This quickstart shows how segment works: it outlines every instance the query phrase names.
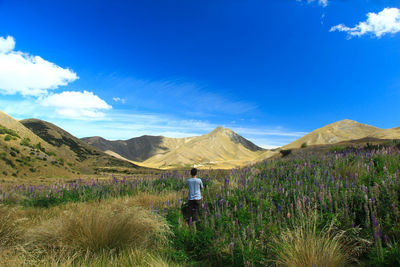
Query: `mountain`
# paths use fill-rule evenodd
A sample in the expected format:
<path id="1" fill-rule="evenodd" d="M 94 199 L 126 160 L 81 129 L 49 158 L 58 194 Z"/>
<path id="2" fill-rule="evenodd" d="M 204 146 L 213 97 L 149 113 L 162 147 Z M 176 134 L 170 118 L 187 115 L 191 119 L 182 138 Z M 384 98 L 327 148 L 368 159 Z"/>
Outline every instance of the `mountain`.
<path id="1" fill-rule="evenodd" d="M 73 158 L 75 161 L 83 163 L 82 165 L 88 166 L 88 164 L 95 168 L 99 166 L 110 166 L 133 167 L 139 167 L 131 163 L 128 163 L 124 160 L 120 160 L 105 153 L 99 149 L 92 146 L 72 135 L 68 132 L 57 126 L 49 122 L 37 119 L 28 119 L 20 121 L 23 125 L 48 143 L 57 148 L 58 151 L 65 151 L 64 153 Z"/>
<path id="2" fill-rule="evenodd" d="M 124 160 L 119 159 L 106 154 L 100 150 L 89 145 L 60 128 L 51 123 L 35 119 L 19 121 L 0 111 L 0 176 L 5 177 L 14 177 L 25 178 L 40 177 L 44 178 L 49 177 L 76 177 L 78 173 L 87 174 L 93 174 L 100 170 L 107 170 L 107 168 L 116 168 L 135 169 L 140 167 Z"/>
<path id="3" fill-rule="evenodd" d="M 289 144 L 282 147 L 285 149 L 299 148 L 303 146 L 321 145 L 332 144 L 347 141 L 360 139 L 368 137 L 380 139 L 400 139 L 400 127 L 391 129 L 383 129 L 365 124 L 360 123 L 352 120 L 345 119 L 325 126 L 321 128 L 317 129 L 312 132 Z"/>
<path id="4" fill-rule="evenodd" d="M 159 168 L 165 169 L 194 166 L 205 168 L 231 168 L 240 166 L 266 158 L 274 152 L 261 148 L 229 129 L 221 127 L 218 127 L 209 133 L 201 136 L 182 138 L 169 138 L 161 136 L 143 136 L 126 140 L 111 141 L 98 137 L 83 138 L 84 141 L 114 156 L 119 155 L 124 158 L 146 167 Z"/>
<path id="5" fill-rule="evenodd" d="M 64 162 L 62 155 L 58 154 L 57 149 L 32 132 L 32 131 L 19 122 L 3 112 L 0 111 L 0 169 L 1 171 L 0 176 L 7 177 L 26 177 L 39 176 L 66 175 L 71 174 L 74 170 L 69 166 L 64 166 Z"/>

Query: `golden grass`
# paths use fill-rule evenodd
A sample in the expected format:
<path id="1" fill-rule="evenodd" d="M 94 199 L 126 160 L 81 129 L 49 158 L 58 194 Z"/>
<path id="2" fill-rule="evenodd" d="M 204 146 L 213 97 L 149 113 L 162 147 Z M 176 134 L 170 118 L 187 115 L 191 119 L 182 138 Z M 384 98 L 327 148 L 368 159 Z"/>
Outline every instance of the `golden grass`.
<path id="1" fill-rule="evenodd" d="M 135 197 L 127 197 L 99 202 L 72 204 L 67 204 L 49 208 L 25 208 L 0 205 L 0 266 L 61 266 L 176 266 L 159 251 L 168 246 L 168 238 L 171 233 L 165 219 L 155 214 L 146 208 L 150 201 L 155 200 L 162 202 L 178 198 L 177 194 L 152 195 L 146 194 L 141 194 Z"/>
<path id="2" fill-rule="evenodd" d="M 137 195 L 125 199 L 128 205 L 135 206 L 139 206 L 145 208 L 150 208 L 155 206 L 155 205 L 159 206 L 160 204 L 165 203 L 169 201 L 171 203 L 177 202 L 180 197 L 180 193 L 175 191 L 173 192 L 165 193 L 161 193 L 157 195 L 146 192 L 142 192 L 137 194 Z"/>
<path id="3" fill-rule="evenodd" d="M 4 246 L 13 244 L 14 243 L 20 238 L 21 232 L 19 228 L 18 227 L 18 219 L 15 208 L 10 208 L 6 206 L 2 205 L 0 205 L 0 246 Z"/>
<path id="4" fill-rule="evenodd" d="M 152 213 L 140 207 L 126 205 L 128 201 L 120 200 L 98 203 L 90 203 L 71 205 L 70 208 L 61 213 L 58 217 L 50 219 L 46 219 L 37 226 L 30 229 L 25 233 L 25 238 L 29 246 L 36 249 L 57 250 L 63 250 L 73 253 L 90 253 L 101 252 L 105 250 L 110 250 L 119 251 L 127 247 L 142 248 L 149 248 L 159 246 L 166 243 L 166 235 L 169 234 L 169 229 L 163 218 Z"/>
<path id="5" fill-rule="evenodd" d="M 317 229 L 317 216 L 314 214 L 299 217 L 294 226 L 283 231 L 277 236 L 272 237 L 271 247 L 275 254 L 276 258 L 275 262 L 276 266 L 298 267 L 303 266 L 316 266 L 333 267 L 348 266 L 358 261 L 356 257 L 365 247 L 370 242 L 353 236 L 350 230 L 345 231 L 335 229 L 333 221 L 320 232 Z M 352 230 L 357 231 L 357 229 Z"/>
<path id="6" fill-rule="evenodd" d="M 67 255 L 54 251 L 45 253 L 31 252 L 24 251 L 20 248 L 15 248 L 11 249 L 0 249 L 0 266 L 5 267 L 33 266 L 46 267 L 65 267 L 69 266 L 108 267 L 110 266 L 123 267 L 142 266 L 147 267 L 157 267 L 180 266 L 175 264 L 161 255 L 157 255 L 154 251 L 150 251 L 142 249 L 126 249 L 117 254 L 109 251 L 105 251 L 94 255 Z"/>

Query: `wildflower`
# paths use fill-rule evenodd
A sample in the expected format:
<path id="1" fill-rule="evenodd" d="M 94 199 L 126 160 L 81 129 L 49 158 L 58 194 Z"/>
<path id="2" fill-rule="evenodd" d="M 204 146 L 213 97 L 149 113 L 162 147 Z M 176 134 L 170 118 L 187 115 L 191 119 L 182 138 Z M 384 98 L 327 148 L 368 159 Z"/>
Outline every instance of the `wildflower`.
<path id="1" fill-rule="evenodd" d="M 233 253 L 234 248 L 234 244 L 232 241 L 229 245 L 230 252 Z"/>

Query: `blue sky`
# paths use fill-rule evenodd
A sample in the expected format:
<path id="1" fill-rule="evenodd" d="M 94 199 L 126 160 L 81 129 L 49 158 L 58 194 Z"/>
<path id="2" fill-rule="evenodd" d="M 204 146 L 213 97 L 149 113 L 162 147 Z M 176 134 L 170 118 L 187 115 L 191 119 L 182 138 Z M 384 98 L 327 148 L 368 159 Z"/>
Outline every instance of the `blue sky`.
<path id="1" fill-rule="evenodd" d="M 261 146 L 274 147 L 286 144 L 317 128 L 346 118 L 384 128 L 400 127 L 400 2 L 392 0 L 278 0 L 274 1 L 254 0 L 184 1 L 180 0 L 158 1 L 14 1 L 0 0 L 0 109 L 18 119 L 35 117 L 55 123 L 78 137 L 99 135 L 109 139 L 125 139 L 146 134 L 179 137 L 204 134 L 219 125 L 228 127 Z"/>

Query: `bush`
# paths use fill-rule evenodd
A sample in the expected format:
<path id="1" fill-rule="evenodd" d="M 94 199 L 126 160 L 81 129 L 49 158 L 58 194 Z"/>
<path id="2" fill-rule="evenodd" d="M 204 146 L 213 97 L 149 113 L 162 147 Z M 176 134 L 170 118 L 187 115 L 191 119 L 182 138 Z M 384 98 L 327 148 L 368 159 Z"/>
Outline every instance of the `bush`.
<path id="1" fill-rule="evenodd" d="M 275 261 L 277 266 L 324 266 L 328 267 L 347 266 L 357 261 L 357 257 L 363 250 L 369 242 L 365 240 L 356 237 L 352 237 L 350 231 L 337 230 L 334 225 L 334 219 L 329 223 L 320 231 L 317 226 L 317 222 L 318 218 L 316 214 L 305 214 L 298 217 L 294 225 L 281 232 L 280 235 L 272 237 L 271 248 L 276 257 Z M 353 231 L 359 231 L 356 227 Z"/>
<path id="2" fill-rule="evenodd" d="M 51 151 L 49 152 L 44 152 L 49 156 L 56 156 L 56 153 Z"/>
<path id="3" fill-rule="evenodd" d="M 35 149 L 39 150 L 43 152 L 45 152 L 45 148 L 43 148 L 40 142 L 36 144 L 32 147 Z"/>
<path id="4" fill-rule="evenodd" d="M 306 142 L 304 142 L 303 144 L 302 142 L 301 148 L 306 148 L 308 146 Z"/>
<path id="5" fill-rule="evenodd" d="M 0 134 L 7 134 L 11 136 L 19 138 L 19 135 L 13 130 L 12 130 L 0 125 Z"/>
<path id="6" fill-rule="evenodd" d="M 400 244 L 395 242 L 393 243 L 389 243 L 388 247 L 383 248 L 382 247 L 380 251 L 375 248 L 372 249 L 367 263 L 364 265 L 373 267 L 374 266 L 385 266 L 389 267 L 394 266 L 400 266 Z"/>
<path id="7" fill-rule="evenodd" d="M 16 140 L 16 138 L 8 134 L 4 137 L 4 141 Z"/>
<path id="8" fill-rule="evenodd" d="M 28 138 L 23 138 L 20 143 L 20 145 L 25 146 L 31 147 L 30 146 L 30 139 Z"/>
<path id="9" fill-rule="evenodd" d="M 114 251 L 119 251 L 125 248 L 141 248 L 162 247 L 166 242 L 166 236 L 169 232 L 169 228 L 164 220 L 151 212 L 141 208 L 127 205 L 127 203 L 120 199 L 110 203 L 96 203 L 76 205 L 71 209 L 56 218 L 45 221 L 40 225 L 28 231 L 26 238 L 30 246 L 45 249 L 65 251 L 66 250 L 73 254 L 76 253 L 95 253 L 109 250 Z"/>
<path id="10" fill-rule="evenodd" d="M 280 152 L 283 158 L 284 157 L 285 157 L 289 155 L 290 153 L 291 155 L 292 150 L 288 149 L 290 150 L 280 150 Z"/>

